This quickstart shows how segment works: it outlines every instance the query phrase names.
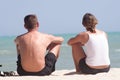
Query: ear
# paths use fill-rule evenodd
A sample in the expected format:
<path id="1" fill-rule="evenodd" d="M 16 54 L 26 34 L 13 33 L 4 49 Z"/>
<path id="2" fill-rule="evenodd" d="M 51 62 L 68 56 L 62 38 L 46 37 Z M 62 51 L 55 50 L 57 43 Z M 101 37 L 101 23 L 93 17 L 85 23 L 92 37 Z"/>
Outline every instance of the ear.
<path id="1" fill-rule="evenodd" d="M 24 24 L 24 28 L 27 29 L 26 24 Z"/>
<path id="2" fill-rule="evenodd" d="M 37 27 L 39 27 L 39 22 L 37 22 Z"/>

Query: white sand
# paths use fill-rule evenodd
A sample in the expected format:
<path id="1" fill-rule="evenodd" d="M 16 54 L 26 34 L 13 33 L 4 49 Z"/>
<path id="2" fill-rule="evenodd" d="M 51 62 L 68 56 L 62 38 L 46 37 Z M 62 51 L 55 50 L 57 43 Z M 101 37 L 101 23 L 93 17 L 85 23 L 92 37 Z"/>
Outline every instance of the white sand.
<path id="1" fill-rule="evenodd" d="M 120 68 L 111 68 L 111 70 L 107 73 L 99 73 L 95 75 L 91 75 L 79 74 L 75 73 L 75 70 L 58 70 L 54 72 L 49 76 L 18 76 L 4 77 L 0 77 L 0 80 L 120 80 Z"/>

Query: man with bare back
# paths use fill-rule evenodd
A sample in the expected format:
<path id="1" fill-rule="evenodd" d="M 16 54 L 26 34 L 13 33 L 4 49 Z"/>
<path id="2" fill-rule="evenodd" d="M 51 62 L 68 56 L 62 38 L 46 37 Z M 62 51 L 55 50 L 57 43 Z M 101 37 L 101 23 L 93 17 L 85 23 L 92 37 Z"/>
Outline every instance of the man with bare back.
<path id="1" fill-rule="evenodd" d="M 26 33 L 16 37 L 15 41 L 17 49 L 18 56 L 17 67 L 17 71 L 19 75 L 37 75 L 41 76 L 46 75 L 50 75 L 54 70 L 55 72 L 55 64 L 57 59 L 59 55 L 60 47 L 63 41 L 63 39 L 64 38 L 55 36 L 48 34 L 42 33 L 38 31 L 39 25 L 39 23 L 37 19 L 36 15 L 32 14 L 25 16 L 24 21 L 24 27 L 29 31 Z"/>

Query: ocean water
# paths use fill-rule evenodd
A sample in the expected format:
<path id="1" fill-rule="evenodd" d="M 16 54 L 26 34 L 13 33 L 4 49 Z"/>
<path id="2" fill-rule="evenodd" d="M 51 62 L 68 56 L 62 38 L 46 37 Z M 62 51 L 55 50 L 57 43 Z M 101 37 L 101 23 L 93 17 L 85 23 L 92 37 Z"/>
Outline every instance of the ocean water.
<path id="1" fill-rule="evenodd" d="M 14 41 L 14 40 L 16 36 L 0 36 L 0 65 L 1 63 L 2 67 L 0 67 L 0 72 L 1 70 L 4 71 L 15 71 L 16 69 L 16 64 L 17 56 L 16 47 Z M 77 34 L 54 34 L 57 36 L 62 36 L 64 38 L 64 42 L 63 43 L 60 51 L 60 55 L 58 59 L 56 64 L 56 68 L 57 70 L 66 69 L 74 69 L 74 65 L 72 57 L 71 47 L 67 45 L 67 40 L 68 42 L 69 38 L 73 37 Z M 119 64 L 120 58 L 120 32 L 108 32 L 109 45 L 110 51 L 109 49 L 110 54 L 109 52 L 110 55 L 111 67 L 115 67 L 115 68 L 119 67 L 120 69 L 120 62 Z"/>

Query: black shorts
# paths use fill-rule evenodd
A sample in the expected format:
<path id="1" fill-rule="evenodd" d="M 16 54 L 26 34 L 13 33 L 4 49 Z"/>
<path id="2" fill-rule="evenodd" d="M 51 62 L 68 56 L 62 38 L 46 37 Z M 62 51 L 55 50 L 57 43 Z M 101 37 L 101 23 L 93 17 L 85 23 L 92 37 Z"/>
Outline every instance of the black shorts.
<path id="1" fill-rule="evenodd" d="M 84 57 L 83 60 L 82 58 L 79 62 L 79 65 L 78 65 L 82 73 L 87 74 L 94 74 L 102 72 L 108 72 L 110 70 L 110 66 L 107 68 L 101 69 L 97 69 L 91 68 L 86 64 L 85 59 Z"/>
<path id="2" fill-rule="evenodd" d="M 39 76 L 50 75 L 54 70 L 55 72 L 55 70 L 56 56 L 52 53 L 48 53 L 45 57 L 45 66 L 41 71 L 37 72 L 28 72 L 23 69 L 21 65 L 21 59 L 19 54 L 18 56 L 17 67 L 17 71 L 19 75 L 24 76 L 28 75 Z"/>

